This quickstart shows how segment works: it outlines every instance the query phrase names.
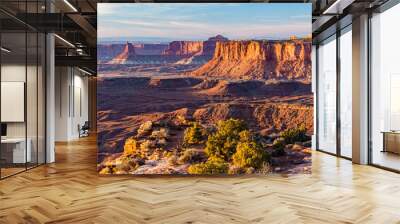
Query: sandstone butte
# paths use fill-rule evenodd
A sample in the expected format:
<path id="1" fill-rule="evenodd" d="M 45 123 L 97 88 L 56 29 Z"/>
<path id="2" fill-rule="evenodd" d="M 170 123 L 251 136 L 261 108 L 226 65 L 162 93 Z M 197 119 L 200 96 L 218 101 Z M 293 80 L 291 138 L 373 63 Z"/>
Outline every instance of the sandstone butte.
<path id="1" fill-rule="evenodd" d="M 213 56 L 211 60 L 191 73 L 192 75 L 214 77 L 221 77 L 235 79 L 266 79 L 289 80 L 302 80 L 310 82 L 311 78 L 311 42 L 300 40 L 289 40 L 287 41 L 233 41 L 217 42 Z"/>
<path id="2" fill-rule="evenodd" d="M 311 42 L 304 40 L 266 41 L 257 40 L 245 41 L 231 41 L 221 35 L 209 38 L 207 41 L 175 41 L 171 42 L 166 50 L 161 54 L 165 56 L 179 56 L 183 57 L 202 56 L 210 56 L 210 60 L 199 68 L 189 73 L 190 75 L 234 79 L 254 79 L 299 80 L 310 82 L 311 78 Z M 109 62 L 109 64 L 125 64 L 135 60 L 137 56 L 135 52 L 135 47 L 130 43 L 127 42 L 122 52 Z"/>
<path id="3" fill-rule="evenodd" d="M 217 42 L 224 42 L 228 41 L 228 39 L 220 35 L 218 35 L 214 37 L 210 37 L 208 40 L 204 41 L 172 41 L 169 45 L 167 49 L 163 52 L 163 55 L 186 56 L 197 56 L 206 55 L 212 56 L 214 53 L 215 47 Z"/>
<path id="4" fill-rule="evenodd" d="M 135 49 L 132 43 L 127 42 L 122 52 L 110 61 L 109 64 L 124 64 L 129 61 L 134 60 L 135 56 L 136 56 Z"/>

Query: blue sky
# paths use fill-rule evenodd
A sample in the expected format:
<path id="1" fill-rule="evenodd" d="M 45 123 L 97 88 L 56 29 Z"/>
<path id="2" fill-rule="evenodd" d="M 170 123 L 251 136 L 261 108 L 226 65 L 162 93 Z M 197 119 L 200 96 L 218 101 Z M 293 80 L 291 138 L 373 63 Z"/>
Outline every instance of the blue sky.
<path id="1" fill-rule="evenodd" d="M 215 35 L 221 34 L 231 39 L 282 39 L 287 38 L 292 35 L 301 36 L 305 36 L 311 33 L 311 4 L 277 3 L 244 3 L 240 4 L 234 3 L 218 3 L 202 4 L 196 3 L 192 4 L 164 3 L 98 3 L 98 36 L 100 40 L 113 38 L 116 39 L 132 38 L 136 39 L 145 38 L 154 38 L 166 40 L 203 40 Z"/>

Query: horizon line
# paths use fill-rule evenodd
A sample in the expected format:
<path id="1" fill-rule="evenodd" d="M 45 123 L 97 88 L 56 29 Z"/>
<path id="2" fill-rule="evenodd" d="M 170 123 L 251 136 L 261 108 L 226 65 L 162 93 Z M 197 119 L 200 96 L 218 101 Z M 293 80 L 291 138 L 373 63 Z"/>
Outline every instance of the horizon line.
<path id="1" fill-rule="evenodd" d="M 144 41 L 148 42 L 153 40 L 150 39 L 156 39 L 152 41 L 159 41 L 164 40 L 169 42 L 174 41 L 206 41 L 210 38 L 218 36 L 216 35 L 217 36 L 212 36 L 208 38 L 171 38 L 149 37 L 101 37 L 96 39 L 99 41 L 116 41 L 137 42 Z M 312 34 L 306 34 L 308 35 L 303 35 L 299 36 L 295 35 L 291 35 L 286 37 L 259 37 L 243 39 L 241 38 L 232 38 L 232 39 L 226 36 L 221 35 L 221 36 L 226 38 L 231 41 L 235 41 L 258 40 L 289 40 L 292 38 L 301 39 L 305 39 L 310 38 Z M 144 39 L 139 39 L 142 38 Z"/>

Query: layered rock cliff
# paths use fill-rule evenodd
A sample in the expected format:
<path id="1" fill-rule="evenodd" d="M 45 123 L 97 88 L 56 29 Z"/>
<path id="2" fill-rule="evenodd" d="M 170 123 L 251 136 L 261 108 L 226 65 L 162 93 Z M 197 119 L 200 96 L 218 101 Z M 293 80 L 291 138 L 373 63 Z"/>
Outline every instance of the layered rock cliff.
<path id="1" fill-rule="evenodd" d="M 163 55 L 186 56 L 190 56 L 202 54 L 203 50 L 203 42 L 201 41 L 174 41 L 170 43 L 168 48 L 164 51 Z"/>
<path id="2" fill-rule="evenodd" d="M 130 43 L 127 42 L 122 52 L 110 61 L 109 64 L 124 64 L 135 59 L 136 55 L 134 46 Z"/>
<path id="3" fill-rule="evenodd" d="M 97 58 L 102 61 L 109 61 L 114 58 L 121 53 L 124 49 L 126 45 L 127 44 L 98 44 L 97 47 Z M 156 43 L 158 44 L 134 44 L 135 51 L 136 55 L 161 55 L 165 50 L 168 46 L 167 44 L 160 44 Z"/>
<path id="4" fill-rule="evenodd" d="M 192 72 L 192 75 L 230 78 L 235 79 L 266 79 L 289 80 L 302 80 L 311 81 L 311 42 L 300 40 L 291 40 L 289 41 L 234 41 L 216 42 L 215 51 L 211 60 L 198 69 Z"/>
<path id="5" fill-rule="evenodd" d="M 138 55 L 161 55 L 165 50 L 168 46 L 167 44 L 161 44 L 155 43 L 157 44 L 134 44 L 135 49 L 135 53 Z"/>
<path id="6" fill-rule="evenodd" d="M 101 44 L 97 45 L 97 56 L 98 60 L 107 61 L 111 60 L 112 59 L 122 52 L 124 45 L 122 44 Z"/>
<path id="7" fill-rule="evenodd" d="M 215 51 L 217 41 L 218 42 L 224 42 L 228 41 L 228 38 L 226 38 L 221 35 L 218 35 L 214 37 L 210 37 L 207 41 L 204 41 L 203 46 L 203 55 L 206 55 L 213 56 Z"/>
<path id="8" fill-rule="evenodd" d="M 184 56 L 188 57 L 193 56 L 213 56 L 216 45 L 216 42 L 223 42 L 228 41 L 228 39 L 220 35 L 218 35 L 214 37 L 210 37 L 207 41 L 174 41 L 170 43 L 168 48 L 165 50 L 163 54 L 165 55 Z"/>

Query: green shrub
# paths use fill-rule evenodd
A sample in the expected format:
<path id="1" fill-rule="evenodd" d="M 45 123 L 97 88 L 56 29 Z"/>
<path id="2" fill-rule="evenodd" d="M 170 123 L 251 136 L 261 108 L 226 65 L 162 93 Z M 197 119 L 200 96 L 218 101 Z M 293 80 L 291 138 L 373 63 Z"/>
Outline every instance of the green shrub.
<path id="1" fill-rule="evenodd" d="M 144 122 L 146 123 L 141 124 L 137 132 L 137 134 L 139 137 L 144 136 L 150 133 L 153 127 L 153 122 L 149 121 Z"/>
<path id="2" fill-rule="evenodd" d="M 126 139 L 124 145 L 124 153 L 122 153 L 126 156 L 133 155 L 137 153 L 137 142 L 133 137 L 129 137 L 131 138 Z"/>
<path id="3" fill-rule="evenodd" d="M 152 160 L 159 160 L 163 158 L 164 150 L 161 148 L 156 148 L 152 153 L 152 154 L 147 157 L 147 159 Z"/>
<path id="4" fill-rule="evenodd" d="M 217 130 L 214 134 L 209 136 L 206 143 L 206 147 L 205 151 L 208 156 L 211 157 L 213 156 L 222 158 L 229 162 L 231 156 L 235 153 L 236 149 L 236 145 L 237 145 L 240 139 L 240 132 L 246 129 L 246 125 L 243 121 L 231 118 L 225 121 L 219 121 L 217 125 Z"/>
<path id="5" fill-rule="evenodd" d="M 286 155 L 285 148 L 285 142 L 284 138 L 277 138 L 279 139 L 275 139 L 272 146 L 273 150 L 274 151 L 270 154 L 274 157 L 277 157 Z"/>
<path id="6" fill-rule="evenodd" d="M 184 137 L 183 144 L 184 146 L 188 146 L 202 143 L 204 139 L 204 131 L 201 125 L 196 122 L 191 125 L 193 126 L 187 128 L 184 133 Z"/>
<path id="7" fill-rule="evenodd" d="M 308 140 L 308 136 L 306 134 L 306 129 L 303 125 L 298 128 L 288 129 L 282 132 L 281 135 L 281 136 L 284 140 L 286 144 L 292 144 L 296 142 L 303 142 Z"/>
<path id="8" fill-rule="evenodd" d="M 261 146 L 254 140 L 249 131 L 244 131 L 240 133 L 240 141 L 237 145 L 235 154 L 232 157 L 232 161 L 235 166 L 243 168 L 248 168 L 252 167 L 257 169 L 261 167 L 264 162 L 269 160 L 269 156 L 267 152 L 263 150 Z"/>
<path id="9" fill-rule="evenodd" d="M 122 157 L 120 161 L 121 162 L 117 164 L 115 168 L 115 173 L 118 174 L 126 174 L 136 169 L 140 166 L 137 159 L 129 157 Z"/>
<path id="10" fill-rule="evenodd" d="M 191 163 L 202 161 L 204 161 L 204 156 L 198 151 L 194 149 L 186 149 L 182 155 L 180 156 L 178 161 L 180 164 Z"/>
<path id="11" fill-rule="evenodd" d="M 174 152 L 168 151 L 164 151 L 163 153 L 163 157 L 168 158 L 176 154 L 172 153 Z"/>
<path id="12" fill-rule="evenodd" d="M 278 149 L 282 148 L 282 150 L 285 146 L 286 145 L 285 142 L 284 138 L 278 138 L 276 139 L 275 139 L 272 146 L 274 149 Z"/>
<path id="13" fill-rule="evenodd" d="M 202 163 L 196 164 L 189 166 L 188 171 L 189 174 L 226 174 L 228 171 L 229 165 L 224 159 L 216 157 L 210 157 L 206 162 Z"/>
<path id="14" fill-rule="evenodd" d="M 155 139 L 167 139 L 169 137 L 169 133 L 168 129 L 164 128 L 159 128 L 161 129 L 152 131 L 150 138 Z"/>
<path id="15" fill-rule="evenodd" d="M 146 140 L 140 144 L 140 155 L 141 157 L 145 157 L 151 155 L 153 153 L 154 149 L 156 146 L 155 142 L 150 140 Z"/>
<path id="16" fill-rule="evenodd" d="M 230 118 L 231 119 L 229 119 L 225 121 L 219 121 L 217 124 L 217 131 L 227 136 L 232 135 L 239 135 L 239 133 L 247 128 L 246 124 L 242 120 Z"/>
<path id="17" fill-rule="evenodd" d="M 108 174 L 112 174 L 112 168 L 106 167 L 105 167 L 99 171 L 99 174 L 102 175 Z"/>
<path id="18" fill-rule="evenodd" d="M 245 131 L 241 131 L 239 134 L 240 143 L 241 142 L 249 142 L 254 141 L 254 137 L 250 131 L 246 130 Z"/>

